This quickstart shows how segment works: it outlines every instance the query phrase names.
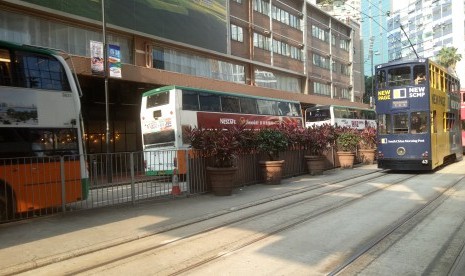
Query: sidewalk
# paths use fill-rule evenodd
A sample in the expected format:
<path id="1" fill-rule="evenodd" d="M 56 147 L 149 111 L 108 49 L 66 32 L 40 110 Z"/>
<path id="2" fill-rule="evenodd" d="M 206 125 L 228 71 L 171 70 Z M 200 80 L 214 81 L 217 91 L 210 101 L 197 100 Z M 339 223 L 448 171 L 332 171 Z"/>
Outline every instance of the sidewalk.
<path id="1" fill-rule="evenodd" d="M 184 197 L 168 200 L 142 203 L 134 206 L 126 205 L 68 213 L 0 225 L 0 275 L 17 273 L 38 266 L 42 266 L 60 260 L 69 258 L 138 239 L 194 222 L 203 220 L 240 209 L 264 203 L 292 193 L 299 193 L 300 189 L 320 184 L 353 178 L 357 175 L 372 173 L 378 170 L 376 165 L 364 165 L 345 170 L 337 169 L 326 171 L 323 175 L 317 176 L 304 175 L 283 180 L 281 185 L 267 185 L 259 184 L 235 189 L 232 196 L 220 197 L 208 194 L 191 197 Z"/>

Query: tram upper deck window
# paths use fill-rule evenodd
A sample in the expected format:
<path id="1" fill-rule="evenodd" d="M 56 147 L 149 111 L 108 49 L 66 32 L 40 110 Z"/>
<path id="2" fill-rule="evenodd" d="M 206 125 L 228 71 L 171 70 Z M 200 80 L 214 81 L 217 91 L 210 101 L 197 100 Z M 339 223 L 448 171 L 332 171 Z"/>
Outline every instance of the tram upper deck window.
<path id="1" fill-rule="evenodd" d="M 426 73 L 425 66 L 423 65 L 416 65 L 418 66 L 414 66 L 413 71 L 415 77 L 414 82 L 416 85 L 425 83 L 426 81 Z"/>
<path id="2" fill-rule="evenodd" d="M 390 69 L 388 71 L 388 86 L 392 87 L 395 86 L 400 86 L 409 85 L 412 83 L 411 78 L 411 71 L 410 67 L 400 67 L 396 68 Z"/>
<path id="3" fill-rule="evenodd" d="M 378 88 L 382 88 L 386 87 L 386 72 L 384 71 L 378 71 L 376 74 L 376 81 Z"/>

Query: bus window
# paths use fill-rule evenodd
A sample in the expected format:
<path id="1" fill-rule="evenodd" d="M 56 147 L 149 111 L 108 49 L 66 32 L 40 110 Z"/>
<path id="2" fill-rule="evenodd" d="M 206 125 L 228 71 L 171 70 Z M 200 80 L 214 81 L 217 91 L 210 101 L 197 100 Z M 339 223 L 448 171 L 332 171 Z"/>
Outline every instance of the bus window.
<path id="1" fill-rule="evenodd" d="M 240 113 L 239 97 L 225 96 L 221 96 L 221 102 L 222 112 L 235 113 Z"/>
<path id="2" fill-rule="evenodd" d="M 200 109 L 202 111 L 214 111 L 219 112 L 220 110 L 220 97 L 217 95 L 212 94 L 208 93 L 199 93 L 199 97 Z"/>
<path id="3" fill-rule="evenodd" d="M 258 110 L 259 114 L 264 115 L 273 115 L 273 108 L 272 106 L 273 102 L 268 100 L 259 100 L 261 99 L 257 100 L 258 108 Z"/>
<path id="4" fill-rule="evenodd" d="M 378 84 L 378 88 L 382 88 L 386 87 L 386 75 L 385 71 L 378 71 L 376 75 L 376 83 Z"/>
<path id="5" fill-rule="evenodd" d="M 349 118 L 350 115 L 347 109 L 348 108 L 342 107 L 334 107 L 334 117 L 337 118 Z"/>
<path id="6" fill-rule="evenodd" d="M 146 108 L 150 108 L 157 107 L 163 105 L 169 104 L 169 93 L 167 92 L 161 92 L 163 93 L 159 93 L 152 95 L 148 96 L 147 99 Z"/>
<path id="7" fill-rule="evenodd" d="M 253 98 L 240 98 L 240 101 L 241 113 L 250 114 L 257 114 L 257 100 Z"/>
<path id="8" fill-rule="evenodd" d="M 395 68 L 388 70 L 388 85 L 392 87 L 393 86 L 399 86 L 412 84 L 411 83 L 410 67 L 398 67 L 400 68 Z"/>
<path id="9" fill-rule="evenodd" d="M 300 105 L 296 103 L 290 103 L 291 111 L 291 116 L 301 116 L 301 114 Z"/>
<path id="10" fill-rule="evenodd" d="M 199 111 L 199 106 L 198 93 L 195 91 L 191 91 L 183 90 L 182 93 L 182 109 L 185 110 Z M 168 94 L 170 92 L 163 92 Z"/>
<path id="11" fill-rule="evenodd" d="M 278 102 L 277 107 L 278 105 L 278 114 L 281 115 L 291 115 L 290 112 L 290 110 L 289 103 L 283 102 Z"/>
<path id="12" fill-rule="evenodd" d="M 415 77 L 415 84 L 421 84 L 425 82 L 426 80 L 426 73 L 425 66 L 423 65 L 416 65 L 418 66 L 414 66 L 413 72 Z"/>
<path id="13" fill-rule="evenodd" d="M 378 133 L 381 134 L 387 134 L 391 133 L 391 119 L 390 114 L 379 114 L 378 117 L 378 123 L 377 121 L 378 127 Z"/>
<path id="14" fill-rule="evenodd" d="M 427 112 L 413 112 L 411 113 L 410 124 L 410 133 L 414 134 L 423 133 L 427 132 Z"/>
<path id="15" fill-rule="evenodd" d="M 12 85 L 11 82 L 11 62 L 8 50 L 0 49 L 0 85 L 4 86 L 8 86 Z"/>
<path id="16" fill-rule="evenodd" d="M 408 133 L 408 114 L 406 113 L 399 113 L 393 115 L 393 119 L 394 123 L 393 128 L 393 133 L 396 134 L 404 133 Z"/>
<path id="17" fill-rule="evenodd" d="M 318 110 L 307 110 L 306 119 L 307 122 L 315 122 L 327 120 L 330 120 L 331 118 L 329 109 L 320 109 Z"/>

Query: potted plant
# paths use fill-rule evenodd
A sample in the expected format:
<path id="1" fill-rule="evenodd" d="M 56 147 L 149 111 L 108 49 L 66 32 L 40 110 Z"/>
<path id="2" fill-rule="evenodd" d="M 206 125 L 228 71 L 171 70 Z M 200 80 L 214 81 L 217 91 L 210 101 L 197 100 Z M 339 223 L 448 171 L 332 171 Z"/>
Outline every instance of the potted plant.
<path id="1" fill-rule="evenodd" d="M 333 143 L 335 138 L 334 127 L 329 124 L 323 124 L 321 125 L 314 125 L 306 129 L 304 133 L 304 138 L 307 151 L 310 155 L 305 155 L 304 157 L 307 163 L 308 170 L 311 175 L 321 174 L 324 170 L 326 165 L 326 160 L 325 155 L 326 151 L 330 148 Z"/>
<path id="2" fill-rule="evenodd" d="M 376 128 L 368 126 L 361 131 L 360 134 L 359 151 L 362 163 L 367 164 L 373 164 L 375 158 L 375 154 L 377 146 L 377 132 Z"/>
<path id="3" fill-rule="evenodd" d="M 187 131 L 191 144 L 192 148 L 201 151 L 203 156 L 211 159 L 210 166 L 206 167 L 208 176 L 210 181 L 213 193 L 219 196 L 226 196 L 232 194 L 234 176 L 237 170 L 236 161 L 238 155 L 241 150 L 241 146 L 243 143 L 241 140 L 242 134 L 245 130 L 245 124 L 241 125 L 235 125 L 222 129 L 216 128 L 212 129 L 196 128 L 188 128 Z"/>
<path id="4" fill-rule="evenodd" d="M 288 147 L 288 139 L 286 135 L 283 131 L 278 128 L 263 128 L 258 131 L 257 136 L 257 148 L 259 152 L 265 153 L 269 160 L 263 161 L 259 161 L 259 164 L 262 170 L 263 177 L 266 184 L 280 184 L 282 176 L 282 167 L 285 161 L 279 159 L 279 153 L 286 150 Z"/>
<path id="5" fill-rule="evenodd" d="M 337 153 L 340 165 L 343 168 L 352 168 L 354 162 L 356 149 L 360 141 L 360 135 L 358 132 L 358 130 L 347 127 L 337 127 L 336 130 L 336 141 Z"/>

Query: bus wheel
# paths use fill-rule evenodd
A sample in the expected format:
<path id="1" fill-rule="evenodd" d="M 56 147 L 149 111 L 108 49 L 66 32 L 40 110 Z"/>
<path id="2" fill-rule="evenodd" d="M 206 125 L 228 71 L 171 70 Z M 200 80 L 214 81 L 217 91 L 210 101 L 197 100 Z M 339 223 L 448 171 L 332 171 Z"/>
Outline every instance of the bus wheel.
<path id="1" fill-rule="evenodd" d="M 7 189 L 2 189 L 0 192 L 0 222 L 9 221 L 7 220 L 13 219 L 14 212 L 13 207 L 14 205 L 12 201 L 12 197 L 7 195 L 8 191 Z"/>

